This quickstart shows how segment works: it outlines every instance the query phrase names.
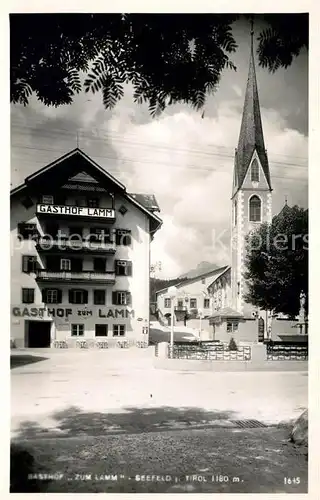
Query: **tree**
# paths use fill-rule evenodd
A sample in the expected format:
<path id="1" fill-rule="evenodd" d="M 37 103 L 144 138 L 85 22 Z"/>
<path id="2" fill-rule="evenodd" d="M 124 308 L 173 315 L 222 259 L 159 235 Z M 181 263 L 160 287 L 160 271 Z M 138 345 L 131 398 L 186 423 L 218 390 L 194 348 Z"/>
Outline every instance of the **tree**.
<path id="1" fill-rule="evenodd" d="M 237 345 L 233 337 L 230 340 L 228 347 L 229 351 L 237 351 L 238 349 Z"/>
<path id="2" fill-rule="evenodd" d="M 168 105 L 180 102 L 187 103 L 199 110 L 204 106 L 207 95 L 216 89 L 222 72 L 225 68 L 237 69 L 229 57 L 238 48 L 232 33 L 232 24 L 238 19 L 238 15 L 220 14 L 195 15 L 191 14 L 10 14 L 10 58 L 11 102 L 27 105 L 33 92 L 43 104 L 54 106 L 72 103 L 74 96 L 83 89 L 87 92 L 102 92 L 104 106 L 110 110 L 123 97 L 123 84 L 131 82 L 134 90 L 134 101 L 138 103 L 148 102 L 150 112 L 154 117 Z M 260 33 L 258 51 L 260 64 L 272 71 L 282 66 L 287 68 L 303 47 L 308 47 L 308 14 L 278 14 L 264 16 L 268 27 Z"/>
<path id="3" fill-rule="evenodd" d="M 260 308 L 278 313 L 283 313 L 293 317 L 298 314 L 300 305 L 299 297 L 302 290 L 308 298 L 308 210 L 295 206 L 290 208 L 286 204 L 282 211 L 273 218 L 271 225 L 265 223 L 246 237 L 246 258 L 245 262 L 246 270 L 244 275 L 248 289 L 245 297 L 246 301 Z"/>

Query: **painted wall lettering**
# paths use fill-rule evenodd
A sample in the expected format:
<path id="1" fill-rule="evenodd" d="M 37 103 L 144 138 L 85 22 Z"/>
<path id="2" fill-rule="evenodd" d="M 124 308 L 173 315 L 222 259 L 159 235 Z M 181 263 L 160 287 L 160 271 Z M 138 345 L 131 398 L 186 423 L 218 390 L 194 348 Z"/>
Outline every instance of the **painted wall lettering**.
<path id="1" fill-rule="evenodd" d="M 16 317 L 44 317 L 45 312 L 46 313 L 53 318 L 63 318 L 67 319 L 71 315 L 83 316 L 88 317 L 93 317 L 97 315 L 100 318 L 124 318 L 122 319 L 134 318 L 134 311 L 126 309 L 98 309 L 98 311 L 88 310 L 76 310 L 69 308 L 57 308 L 51 307 L 47 308 L 41 307 L 12 307 L 12 315 Z"/>
<path id="2" fill-rule="evenodd" d="M 44 213 L 48 213 L 66 215 L 73 215 L 78 216 L 91 217 L 114 218 L 115 214 L 114 209 L 104 208 L 99 208 L 83 207 L 55 205 L 37 204 L 37 212 Z"/>

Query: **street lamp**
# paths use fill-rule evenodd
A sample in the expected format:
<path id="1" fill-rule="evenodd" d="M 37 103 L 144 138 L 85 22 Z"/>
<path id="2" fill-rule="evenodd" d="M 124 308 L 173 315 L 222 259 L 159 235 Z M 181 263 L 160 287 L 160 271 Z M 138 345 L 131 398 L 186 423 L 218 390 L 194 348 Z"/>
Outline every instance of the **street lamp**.
<path id="1" fill-rule="evenodd" d="M 172 286 L 168 288 L 168 294 L 171 300 L 171 326 L 170 343 L 171 353 L 171 357 L 173 357 L 173 347 L 174 327 L 174 300 L 176 296 L 178 291 L 176 287 L 174 286 Z"/>
<path id="2" fill-rule="evenodd" d="M 199 308 L 198 311 L 200 323 L 199 326 L 199 340 L 201 340 L 201 336 L 202 324 L 203 310 Z"/>

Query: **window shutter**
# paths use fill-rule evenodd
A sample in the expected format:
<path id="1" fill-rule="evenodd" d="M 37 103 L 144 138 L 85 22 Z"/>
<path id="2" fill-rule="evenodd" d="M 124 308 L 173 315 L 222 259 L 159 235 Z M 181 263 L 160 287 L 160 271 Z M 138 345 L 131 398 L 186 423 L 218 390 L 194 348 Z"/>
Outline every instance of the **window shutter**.
<path id="1" fill-rule="evenodd" d="M 126 297 L 126 299 L 127 305 L 131 305 L 132 303 L 132 297 L 130 292 L 127 292 Z"/>
<path id="2" fill-rule="evenodd" d="M 73 289 L 72 289 L 70 290 L 69 291 L 69 303 L 73 304 L 74 303 L 73 300 Z"/>
<path id="3" fill-rule="evenodd" d="M 29 271 L 29 267 L 28 262 L 29 264 L 29 256 L 22 256 L 22 270 L 24 273 L 28 273 Z"/>
<path id="4" fill-rule="evenodd" d="M 60 303 L 58 304 L 62 303 L 62 291 L 63 290 L 59 289 L 57 291 L 57 303 Z"/>
<path id="5" fill-rule="evenodd" d="M 43 289 L 42 292 L 42 301 L 43 303 L 47 303 L 47 289 Z"/>
<path id="6" fill-rule="evenodd" d="M 84 302 L 84 304 L 88 304 L 88 292 L 87 290 L 83 290 Z"/>
<path id="7" fill-rule="evenodd" d="M 118 305 L 118 301 L 117 300 L 118 296 L 117 292 L 113 291 L 112 294 L 112 304 L 114 305 Z"/>
<path id="8" fill-rule="evenodd" d="M 132 262 L 130 261 L 129 260 L 126 264 L 126 275 L 128 276 L 132 276 Z"/>

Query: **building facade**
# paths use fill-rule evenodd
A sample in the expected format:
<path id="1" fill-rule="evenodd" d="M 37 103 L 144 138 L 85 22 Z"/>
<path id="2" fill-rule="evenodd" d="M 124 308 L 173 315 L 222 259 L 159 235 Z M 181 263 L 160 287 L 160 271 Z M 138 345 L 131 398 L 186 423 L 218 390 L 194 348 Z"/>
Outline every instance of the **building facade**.
<path id="1" fill-rule="evenodd" d="M 175 285 L 177 289 L 177 294 L 175 298 L 171 298 L 168 292 L 168 288 L 160 290 L 156 293 L 157 301 L 157 312 L 159 320 L 164 324 L 171 325 L 171 312 L 173 305 L 174 317 L 174 324 L 188 326 L 192 328 L 199 328 L 200 313 L 202 320 L 202 327 L 209 329 L 209 319 L 213 312 L 227 305 L 231 299 L 230 266 L 225 266 L 205 273 L 194 278 L 182 281 Z"/>
<path id="2" fill-rule="evenodd" d="M 153 195 L 129 194 L 123 185 L 80 150 L 76 149 L 26 178 L 24 184 L 11 191 L 11 339 L 16 347 L 48 347 L 62 341 L 72 346 L 83 340 L 92 342 L 107 341 L 111 346 L 124 339 L 129 342 L 148 341 L 149 321 L 149 288 L 150 244 L 154 234 L 161 227 L 161 220 L 157 214 L 159 208 Z"/>

